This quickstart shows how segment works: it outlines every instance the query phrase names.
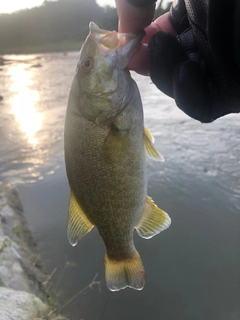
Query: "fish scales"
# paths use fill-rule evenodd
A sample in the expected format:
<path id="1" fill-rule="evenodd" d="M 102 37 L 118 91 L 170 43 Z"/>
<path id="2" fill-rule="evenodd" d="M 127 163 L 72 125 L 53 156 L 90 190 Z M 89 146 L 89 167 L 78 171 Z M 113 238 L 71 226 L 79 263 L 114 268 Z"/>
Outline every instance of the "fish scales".
<path id="1" fill-rule="evenodd" d="M 65 123 L 65 158 L 67 174 L 71 191 L 68 225 L 68 237 L 71 244 L 76 245 L 80 239 L 96 226 L 106 246 L 105 265 L 106 282 L 109 289 L 115 291 L 128 287 L 138 290 L 142 289 L 144 285 L 144 269 L 139 255 L 134 246 L 133 237 L 134 227 L 140 235 L 145 238 L 149 238 L 170 226 L 170 219 L 166 213 L 157 207 L 147 195 L 147 186 L 145 156 L 146 151 L 155 160 L 163 159 L 153 147 L 153 138 L 148 130 L 144 129 L 142 104 L 138 88 L 125 67 L 141 41 L 144 33 L 132 34 L 121 34 L 99 29 L 95 24 L 90 23 L 90 33 L 81 49 L 79 61 L 70 92 Z"/>
<path id="2" fill-rule="evenodd" d="M 66 141 L 66 154 L 71 155 L 74 150 L 74 156 L 70 156 L 67 161 L 71 170 L 67 170 L 69 178 L 71 181 L 72 189 L 83 210 L 88 213 L 88 217 L 91 222 L 97 226 L 107 246 L 113 246 L 115 238 L 121 239 L 121 243 L 116 242 L 117 248 L 110 250 L 119 255 L 120 244 L 124 242 L 132 242 L 133 230 L 139 221 L 145 204 L 146 190 L 145 172 L 144 168 L 145 164 L 145 159 L 142 135 L 143 137 L 142 111 L 138 99 L 130 103 L 130 112 L 124 111 L 126 117 L 131 116 L 131 111 L 137 114 L 137 107 L 139 110 L 139 118 L 132 117 L 138 121 L 129 130 L 129 135 L 120 136 L 107 127 L 101 128 L 92 122 L 79 115 L 75 115 L 66 120 L 66 124 L 71 128 L 72 132 L 68 132 L 69 140 Z M 83 138 L 76 141 L 75 137 L 76 133 Z M 142 129 L 139 131 L 139 124 Z"/>

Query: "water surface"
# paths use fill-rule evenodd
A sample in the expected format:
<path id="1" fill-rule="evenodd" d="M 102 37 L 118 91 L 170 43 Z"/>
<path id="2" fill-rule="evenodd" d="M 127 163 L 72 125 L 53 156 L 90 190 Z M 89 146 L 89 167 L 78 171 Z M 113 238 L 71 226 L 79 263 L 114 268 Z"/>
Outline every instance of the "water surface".
<path id="1" fill-rule="evenodd" d="M 49 272 L 57 268 L 53 279 L 57 290 L 64 291 L 62 298 L 64 305 L 90 283 L 96 274 L 100 287 L 96 284 L 79 294 L 74 301 L 66 306 L 64 310 L 71 320 L 119 319 L 133 320 L 154 319 L 175 320 L 200 320 L 204 319 L 219 320 L 238 320 L 240 316 L 239 298 L 240 294 L 240 188 L 239 184 L 240 174 L 240 115 L 231 115 L 206 125 L 191 119 L 179 110 L 171 99 L 160 93 L 148 79 L 134 74 L 142 95 L 146 125 L 154 135 L 156 148 L 165 156 L 165 163 L 148 162 L 149 194 L 155 200 L 156 204 L 168 212 L 172 219 L 172 227 L 148 241 L 135 236 L 136 246 L 142 258 L 146 271 L 146 287 L 140 292 L 128 289 L 113 294 L 105 287 L 103 258 L 105 251 L 102 241 L 96 230 L 88 234 L 77 247 L 73 248 L 69 245 L 66 236 L 66 228 L 69 191 L 65 173 L 63 155 L 63 126 L 69 88 L 76 64 L 78 53 L 5 56 L 9 61 L 0 72 L 0 94 L 4 98 L 0 103 L 0 174 L 1 180 L 17 186 L 27 217 L 37 241 L 40 253 Z"/>

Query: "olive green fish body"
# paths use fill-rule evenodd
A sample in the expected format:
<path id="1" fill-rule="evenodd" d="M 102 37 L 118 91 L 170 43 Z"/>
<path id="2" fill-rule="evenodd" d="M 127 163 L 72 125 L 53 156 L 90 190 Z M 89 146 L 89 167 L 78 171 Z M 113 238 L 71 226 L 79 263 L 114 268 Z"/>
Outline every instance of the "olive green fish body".
<path id="1" fill-rule="evenodd" d="M 80 52 L 80 58 L 73 81 L 69 97 L 65 126 L 65 158 L 67 174 L 71 191 L 68 225 L 68 237 L 71 244 L 76 245 L 81 238 L 96 226 L 106 246 L 105 264 L 106 282 L 110 290 L 114 291 L 129 287 L 139 290 L 144 287 L 144 269 L 139 255 L 134 246 L 133 239 L 133 232 L 135 227 L 141 237 L 149 238 L 170 226 L 170 219 L 166 213 L 157 207 L 147 195 L 147 188 L 145 158 L 145 153 L 161 161 L 161 157 L 153 147 L 153 139 L 149 131 L 144 127 L 142 105 L 138 88 L 128 72 L 124 70 L 131 56 L 142 38 L 142 34 L 120 34 L 99 29 L 95 24 L 90 24 L 90 33 Z"/>
<path id="2" fill-rule="evenodd" d="M 114 258 L 119 259 L 129 256 L 133 248 L 133 230 L 140 220 L 143 212 L 146 200 L 145 155 L 143 141 L 143 120 L 141 100 L 136 89 L 136 94 L 132 94 L 132 99 L 124 109 L 112 122 L 109 126 L 100 127 L 93 122 L 85 118 L 80 114 L 72 113 L 67 116 L 66 121 L 66 126 L 68 129 L 65 139 L 66 160 L 67 172 L 69 178 L 71 189 L 87 217 L 93 225 L 96 225 L 106 245 L 109 255 Z M 76 135 L 79 139 L 76 141 Z"/>

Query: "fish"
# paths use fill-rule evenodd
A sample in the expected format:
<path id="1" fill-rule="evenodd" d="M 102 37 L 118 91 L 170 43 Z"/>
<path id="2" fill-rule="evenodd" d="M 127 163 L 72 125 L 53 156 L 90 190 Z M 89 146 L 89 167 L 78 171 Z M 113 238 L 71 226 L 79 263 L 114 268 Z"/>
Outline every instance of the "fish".
<path id="1" fill-rule="evenodd" d="M 158 207 L 147 194 L 146 155 L 157 161 L 163 161 L 163 157 L 154 147 L 154 139 L 150 132 L 144 125 L 143 108 L 139 91 L 137 86 L 126 67 L 144 37 L 144 30 L 136 33 L 121 33 L 100 29 L 93 21 L 89 25 L 89 33 L 81 48 L 77 65 L 70 89 L 65 120 L 64 138 L 65 160 L 66 172 L 70 188 L 70 199 L 68 215 L 67 237 L 71 245 L 75 246 L 80 240 L 96 226 L 105 244 L 106 252 L 104 259 L 105 265 L 105 278 L 107 287 L 112 291 L 118 291 L 127 287 L 137 290 L 143 289 L 145 282 L 145 271 L 139 254 L 134 245 L 134 228 L 142 238 L 148 239 L 166 229 L 170 226 L 171 220 L 167 213 Z"/>

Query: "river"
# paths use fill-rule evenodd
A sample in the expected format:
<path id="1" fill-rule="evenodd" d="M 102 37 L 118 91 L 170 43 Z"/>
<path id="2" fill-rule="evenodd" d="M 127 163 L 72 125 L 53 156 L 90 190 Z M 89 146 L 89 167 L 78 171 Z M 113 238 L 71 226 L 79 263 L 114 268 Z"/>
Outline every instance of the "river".
<path id="1" fill-rule="evenodd" d="M 174 105 L 174 101 L 158 91 L 148 78 L 133 74 L 142 95 L 146 125 L 154 135 L 156 148 L 164 155 L 165 163 L 159 163 L 148 160 L 147 164 L 149 181 L 148 192 L 158 206 L 167 211 L 172 220 L 172 225 L 168 230 L 149 240 L 145 240 L 135 235 L 135 244 L 142 258 L 146 273 L 146 287 L 140 292 L 128 289 L 115 293 L 110 292 L 105 286 L 103 257 L 105 252 L 103 242 L 95 229 L 89 234 L 73 249 L 67 241 L 66 231 L 69 190 L 65 172 L 63 154 L 63 136 L 64 120 L 68 94 L 78 55 L 78 52 L 32 55 L 15 55 L 3 56 L 7 60 L 0 70 L 0 94 L 3 98 L 0 102 L 0 180 L 16 186 L 23 204 L 25 213 L 37 242 L 39 251 L 49 273 L 56 270 L 52 279 L 58 292 L 62 292 L 61 298 L 64 312 L 69 316 L 70 320 L 156 320 L 200 320 L 204 319 L 219 320 L 240 320 L 240 184 L 240 115 L 230 115 L 220 119 L 211 124 L 202 124 L 188 117 Z"/>

